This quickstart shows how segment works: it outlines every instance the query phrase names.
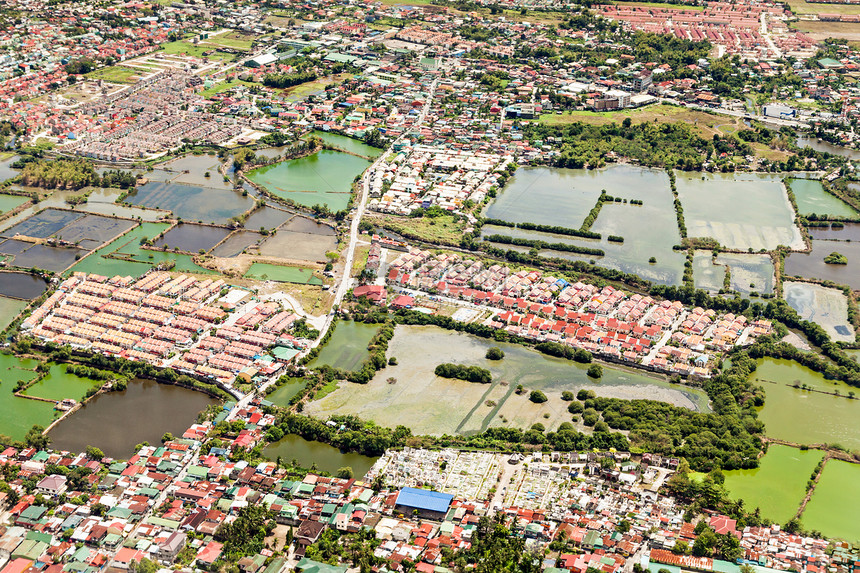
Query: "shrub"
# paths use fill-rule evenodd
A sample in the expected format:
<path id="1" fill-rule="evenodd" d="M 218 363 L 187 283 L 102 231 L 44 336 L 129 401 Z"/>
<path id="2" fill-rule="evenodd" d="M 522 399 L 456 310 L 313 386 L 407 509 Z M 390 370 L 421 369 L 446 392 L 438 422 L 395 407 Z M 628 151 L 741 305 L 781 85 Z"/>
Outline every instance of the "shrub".
<path id="1" fill-rule="evenodd" d="M 548 400 L 545 394 L 538 390 L 534 390 L 530 393 L 529 400 L 534 403 L 543 403 Z"/>
<path id="2" fill-rule="evenodd" d="M 597 378 L 601 378 L 603 373 L 603 369 L 601 365 L 597 364 L 592 364 L 588 369 L 587 374 L 589 377 L 597 379 Z"/>
<path id="3" fill-rule="evenodd" d="M 567 401 L 572 401 L 575 397 L 573 393 L 569 391 L 566 391 L 562 392 L 562 400 Z"/>
<path id="4" fill-rule="evenodd" d="M 485 357 L 490 360 L 501 360 L 505 355 L 504 351 L 500 348 L 495 346 L 489 348 L 486 353 Z"/>
<path id="5" fill-rule="evenodd" d="M 571 402 L 568 407 L 568 412 L 574 414 L 578 414 L 583 412 L 584 408 L 583 404 L 579 402 Z"/>

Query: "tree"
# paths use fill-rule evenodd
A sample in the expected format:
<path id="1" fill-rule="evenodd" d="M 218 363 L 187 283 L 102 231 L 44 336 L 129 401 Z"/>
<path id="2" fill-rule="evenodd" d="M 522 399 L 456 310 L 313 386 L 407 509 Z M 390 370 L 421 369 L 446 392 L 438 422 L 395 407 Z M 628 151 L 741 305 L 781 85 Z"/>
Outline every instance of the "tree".
<path id="1" fill-rule="evenodd" d="M 348 467 L 343 467 L 339 468 L 335 474 L 335 478 L 336 477 L 343 479 L 352 479 L 354 474 L 352 468 L 347 466 Z"/>
<path id="2" fill-rule="evenodd" d="M 44 429 L 41 425 L 35 425 L 25 434 L 24 443 L 28 446 L 40 450 L 46 449 L 52 440 L 47 435 L 43 435 Z"/>
<path id="3" fill-rule="evenodd" d="M 150 560 L 145 557 L 142 557 L 139 563 L 133 559 L 129 564 L 129 571 L 132 573 L 156 573 L 159 569 L 158 565 L 154 562 Z"/>
<path id="4" fill-rule="evenodd" d="M 174 439 L 174 437 L 171 432 L 165 432 L 161 438 L 161 442 L 164 443 L 175 440 Z"/>
<path id="5" fill-rule="evenodd" d="M 596 379 L 601 378 L 603 373 L 603 369 L 601 365 L 597 364 L 592 364 L 587 371 L 587 375 L 592 378 Z"/>
<path id="6" fill-rule="evenodd" d="M 102 450 L 96 447 L 92 446 L 87 446 L 85 452 L 87 457 L 92 460 L 99 461 L 104 458 L 104 454 Z"/>

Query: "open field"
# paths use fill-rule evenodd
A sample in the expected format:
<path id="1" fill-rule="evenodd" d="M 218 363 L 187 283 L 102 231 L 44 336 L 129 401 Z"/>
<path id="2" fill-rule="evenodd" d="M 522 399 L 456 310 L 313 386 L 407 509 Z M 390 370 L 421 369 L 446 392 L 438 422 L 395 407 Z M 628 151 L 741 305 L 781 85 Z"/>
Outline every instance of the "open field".
<path id="1" fill-rule="evenodd" d="M 830 38 L 834 38 L 843 39 L 851 41 L 860 41 L 860 27 L 857 23 L 845 22 L 835 22 L 813 21 L 802 20 L 791 24 L 792 28 L 808 34 L 812 38 L 818 40 L 824 40 Z M 835 4 L 820 5 L 828 9 L 821 12 L 836 12 L 835 8 L 842 7 L 848 7 Z M 855 12 L 843 12 L 841 13 L 860 14 L 860 5 L 853 5 Z"/>
<path id="2" fill-rule="evenodd" d="M 236 79 L 228 82 L 224 81 L 216 84 L 209 88 L 203 90 L 199 93 L 202 97 L 207 98 L 239 86 L 244 86 L 249 87 L 257 84 L 253 82 L 248 82 Z"/>
<path id="3" fill-rule="evenodd" d="M 317 92 L 324 90 L 329 84 L 336 84 L 353 77 L 353 74 L 344 73 L 323 77 L 312 81 L 302 83 L 282 90 L 282 94 L 291 101 L 297 101 Z"/>
<path id="4" fill-rule="evenodd" d="M 434 218 L 410 218 L 388 215 L 384 215 L 379 218 L 394 232 L 407 231 L 413 235 L 429 242 L 444 244 L 458 244 L 460 239 L 463 235 L 464 223 L 454 222 L 453 216 L 445 215 Z"/>
<path id="5" fill-rule="evenodd" d="M 183 54 L 200 58 L 207 57 L 211 59 L 227 61 L 232 61 L 236 55 L 217 51 L 214 46 L 200 44 L 196 45 L 189 41 L 183 40 L 173 42 L 165 43 L 160 46 L 161 51 L 167 54 Z M 204 53 L 210 53 L 205 57 Z"/>
<path id="6" fill-rule="evenodd" d="M 116 65 L 95 70 L 86 74 L 86 77 L 92 80 L 100 79 L 107 82 L 123 84 L 127 84 L 134 83 L 141 72 L 125 66 Z"/>
<path id="7" fill-rule="evenodd" d="M 793 13 L 801 15 L 810 14 L 830 13 L 845 14 L 860 14 L 860 5 L 856 4 L 851 5 L 847 4 L 831 3 L 811 3 L 804 0 L 787 0 L 787 3 Z"/>

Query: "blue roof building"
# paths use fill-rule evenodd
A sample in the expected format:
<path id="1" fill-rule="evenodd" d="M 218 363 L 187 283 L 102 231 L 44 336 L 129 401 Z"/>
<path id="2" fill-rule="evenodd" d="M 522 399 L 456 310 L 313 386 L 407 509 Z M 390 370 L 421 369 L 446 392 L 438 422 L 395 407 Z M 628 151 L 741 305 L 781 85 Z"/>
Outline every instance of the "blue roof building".
<path id="1" fill-rule="evenodd" d="M 410 513 L 417 510 L 419 516 L 423 518 L 440 520 L 444 518 L 453 499 L 453 495 L 435 491 L 405 487 L 400 490 L 395 505 L 395 510 L 405 513 Z"/>

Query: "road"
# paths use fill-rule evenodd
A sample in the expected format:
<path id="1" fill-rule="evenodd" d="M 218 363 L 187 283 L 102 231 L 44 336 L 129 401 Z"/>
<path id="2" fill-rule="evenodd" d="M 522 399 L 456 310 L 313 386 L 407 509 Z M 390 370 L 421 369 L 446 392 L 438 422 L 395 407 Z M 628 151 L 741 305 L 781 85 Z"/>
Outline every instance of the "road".
<path id="1" fill-rule="evenodd" d="M 340 305 L 351 285 L 351 271 L 354 259 L 355 249 L 359 235 L 359 226 L 361 219 L 364 214 L 370 190 L 370 177 L 381 164 L 386 161 L 391 152 L 394 143 L 399 142 L 407 136 L 405 131 L 364 173 L 360 181 L 359 195 L 356 208 L 351 221 L 349 242 L 345 252 L 343 274 L 333 301 L 333 308 Z M 420 126 L 423 122 L 430 109 L 439 79 L 432 81 L 425 104 L 414 125 Z M 327 315 L 325 323 L 320 332 L 320 336 L 311 347 L 316 346 L 330 327 L 334 318 L 334 310 Z"/>

